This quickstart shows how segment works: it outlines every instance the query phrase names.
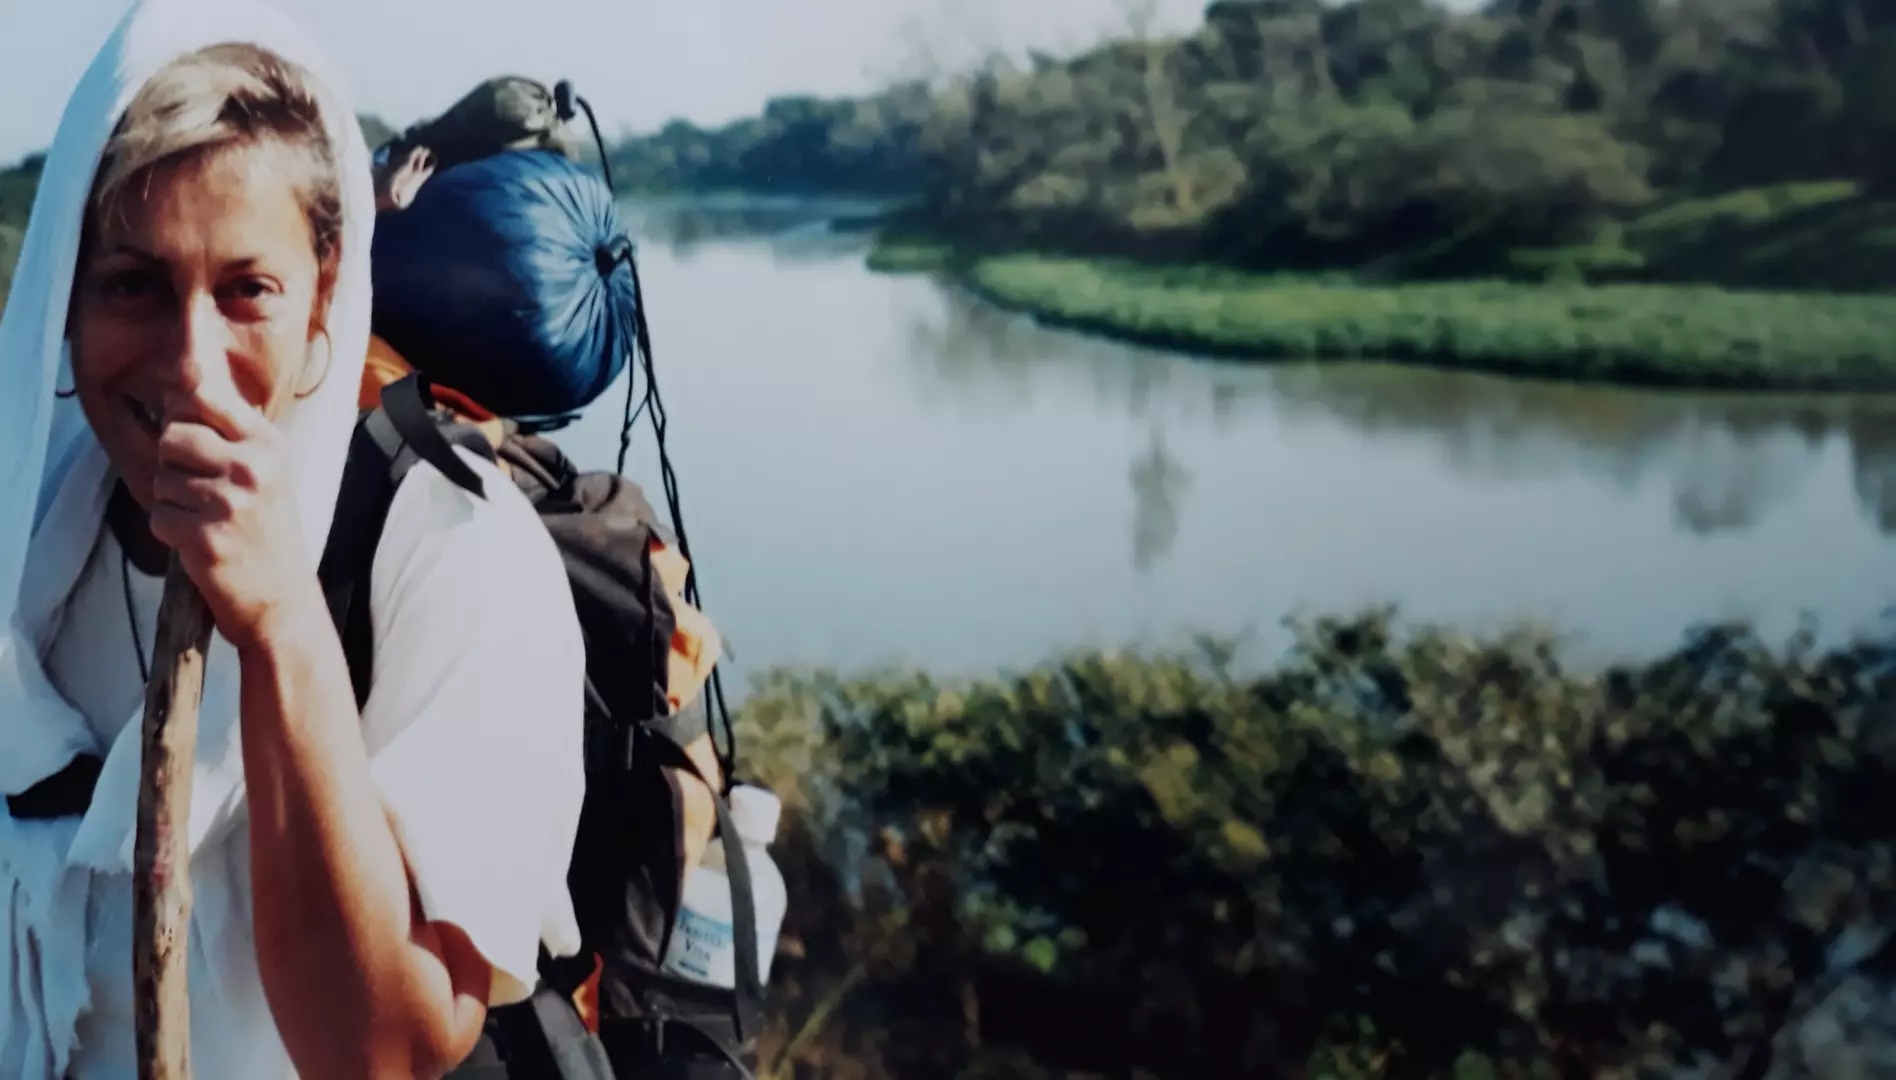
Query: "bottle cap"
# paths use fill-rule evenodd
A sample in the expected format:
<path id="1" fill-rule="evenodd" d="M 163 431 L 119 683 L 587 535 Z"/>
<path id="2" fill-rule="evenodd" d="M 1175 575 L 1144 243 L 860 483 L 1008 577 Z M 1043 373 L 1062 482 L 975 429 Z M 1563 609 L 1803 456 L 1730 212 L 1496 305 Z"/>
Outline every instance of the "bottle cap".
<path id="1" fill-rule="evenodd" d="M 729 796 L 732 820 L 738 834 L 742 839 L 766 846 L 774 840 L 781 819 L 782 807 L 780 799 L 768 789 L 748 784 L 733 786 Z"/>

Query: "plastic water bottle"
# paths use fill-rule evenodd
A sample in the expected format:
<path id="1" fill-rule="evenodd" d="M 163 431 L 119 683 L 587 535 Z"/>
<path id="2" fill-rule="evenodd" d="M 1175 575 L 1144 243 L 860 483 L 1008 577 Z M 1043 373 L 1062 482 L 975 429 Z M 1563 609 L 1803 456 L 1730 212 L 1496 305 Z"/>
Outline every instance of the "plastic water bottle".
<path id="1" fill-rule="evenodd" d="M 736 959 L 733 909 L 724 846 L 720 839 L 713 839 L 700 863 L 685 878 L 680 911 L 662 967 L 675 977 L 710 986 L 733 990 L 736 982 Z M 729 795 L 731 815 L 750 872 L 755 913 L 760 980 L 767 981 L 787 903 L 787 890 L 781 873 L 766 849 L 776 835 L 782 812 L 780 799 L 764 788 L 740 784 Z"/>

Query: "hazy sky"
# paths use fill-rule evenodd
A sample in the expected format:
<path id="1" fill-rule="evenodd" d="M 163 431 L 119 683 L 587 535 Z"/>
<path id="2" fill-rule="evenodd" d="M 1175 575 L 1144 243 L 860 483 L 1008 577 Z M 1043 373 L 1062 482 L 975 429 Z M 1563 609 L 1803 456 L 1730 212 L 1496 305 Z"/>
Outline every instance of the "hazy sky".
<path id="1" fill-rule="evenodd" d="M 277 0 L 321 37 L 351 79 L 350 91 L 361 110 L 378 113 L 399 126 L 442 109 L 483 77 L 515 72 L 550 82 L 569 77 L 593 105 L 609 138 L 628 128 L 647 130 L 676 115 L 708 123 L 755 112 L 769 96 L 786 92 L 847 93 L 867 89 L 913 66 L 922 48 L 953 58 L 977 43 L 1056 50 L 1084 45 L 1123 21 L 1121 0 L 683 0 L 665 5 L 650 0 Z M 47 145 L 66 97 L 110 28 L 129 5 L 127 0 L 0 0 L 0 164 Z M 1163 24 L 1179 28 L 1197 22 L 1207 0 L 1156 0 Z"/>

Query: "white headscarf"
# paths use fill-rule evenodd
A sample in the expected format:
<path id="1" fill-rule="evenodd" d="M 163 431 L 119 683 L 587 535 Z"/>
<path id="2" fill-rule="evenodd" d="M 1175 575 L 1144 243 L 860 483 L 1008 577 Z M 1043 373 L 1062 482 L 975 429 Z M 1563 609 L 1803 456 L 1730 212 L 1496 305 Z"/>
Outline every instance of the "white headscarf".
<path id="1" fill-rule="evenodd" d="M 107 759 L 90 810 L 81 823 L 16 822 L 0 811 L 0 951 L 0 980 L 0 1048 L 20 1046 L 20 1024 L 41 1028 L 56 1069 L 65 1068 L 70 1016 L 84 1006 L 61 980 L 80 975 L 68 949 L 83 946 L 83 894 L 75 912 L 71 868 L 129 871 L 134 840 L 141 725 L 135 716 L 109 748 L 96 746 L 88 723 L 53 689 L 38 661 L 43 634 L 80 574 L 100 527 L 111 480 L 108 461 L 75 400 L 56 398 L 56 389 L 72 384 L 64 331 L 86 203 L 104 146 L 133 96 L 160 67 L 186 53 L 217 44 L 244 42 L 264 47 L 308 70 L 319 84 L 327 129 L 341 167 L 344 224 L 340 267 L 328 330 L 333 355 L 320 389 L 292 405 L 281 425 L 288 440 L 307 548 L 314 558 L 328 535 L 352 427 L 369 331 L 373 196 L 367 147 L 336 67 L 292 20 L 253 0 L 139 0 L 111 34 L 71 96 L 46 162 L 0 329 L 0 793 L 17 794 L 62 768 L 78 752 L 104 753 Z M 229 829 L 243 801 L 236 670 L 229 646 L 218 639 L 208 660 L 188 831 L 193 852 Z"/>

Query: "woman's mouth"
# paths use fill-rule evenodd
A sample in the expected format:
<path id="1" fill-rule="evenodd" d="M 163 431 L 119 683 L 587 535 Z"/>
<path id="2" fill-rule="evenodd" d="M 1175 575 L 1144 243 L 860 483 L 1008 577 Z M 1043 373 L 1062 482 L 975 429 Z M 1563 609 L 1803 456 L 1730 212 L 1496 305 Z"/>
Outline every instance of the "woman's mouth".
<path id="1" fill-rule="evenodd" d="M 127 399 L 129 408 L 136 421 L 149 434 L 156 438 L 161 432 L 162 428 L 162 418 L 156 410 L 145 404 L 134 399 Z"/>

